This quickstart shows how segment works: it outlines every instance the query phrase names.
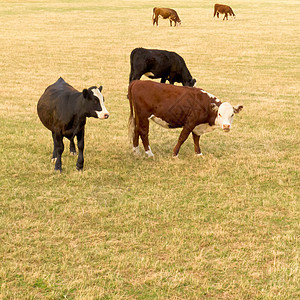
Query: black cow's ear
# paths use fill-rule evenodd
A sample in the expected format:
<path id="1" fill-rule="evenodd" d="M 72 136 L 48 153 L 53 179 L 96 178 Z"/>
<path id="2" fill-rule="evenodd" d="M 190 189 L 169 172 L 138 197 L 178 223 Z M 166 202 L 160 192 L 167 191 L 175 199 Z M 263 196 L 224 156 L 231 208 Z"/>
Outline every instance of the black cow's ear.
<path id="1" fill-rule="evenodd" d="M 103 86 L 100 86 L 99 89 L 100 93 L 102 90 Z"/>
<path id="2" fill-rule="evenodd" d="M 83 89 L 82 93 L 84 98 L 88 98 L 88 90 L 87 89 Z"/>

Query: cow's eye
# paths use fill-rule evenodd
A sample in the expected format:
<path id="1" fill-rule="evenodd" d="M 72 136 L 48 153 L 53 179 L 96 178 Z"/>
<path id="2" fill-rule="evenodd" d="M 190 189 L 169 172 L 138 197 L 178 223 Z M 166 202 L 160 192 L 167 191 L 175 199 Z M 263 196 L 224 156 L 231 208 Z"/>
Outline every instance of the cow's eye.
<path id="1" fill-rule="evenodd" d="M 219 112 L 219 116 L 222 117 L 220 113 Z"/>
<path id="2" fill-rule="evenodd" d="M 234 112 L 231 116 L 232 118 L 234 116 Z"/>

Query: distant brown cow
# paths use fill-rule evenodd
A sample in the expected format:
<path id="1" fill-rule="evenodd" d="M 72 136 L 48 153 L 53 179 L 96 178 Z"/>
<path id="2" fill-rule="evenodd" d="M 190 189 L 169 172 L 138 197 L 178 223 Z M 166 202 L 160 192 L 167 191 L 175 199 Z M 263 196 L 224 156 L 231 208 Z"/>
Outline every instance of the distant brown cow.
<path id="1" fill-rule="evenodd" d="M 228 14 L 235 17 L 235 15 L 231 7 L 227 5 L 217 4 L 215 4 L 214 9 L 214 16 L 215 18 L 216 14 L 219 19 L 219 13 L 224 14 L 225 14 L 223 20 L 225 20 L 225 17 L 227 21 L 228 19 Z"/>
<path id="2" fill-rule="evenodd" d="M 155 7 L 154 9 L 153 7 L 153 17 L 152 15 L 153 25 L 155 25 L 155 22 L 158 27 L 158 19 L 160 15 L 163 19 L 169 19 L 170 21 L 170 26 L 172 26 L 172 21 L 176 24 L 177 22 L 180 26 L 181 25 L 181 21 L 177 13 L 174 9 L 166 8 L 159 8 Z"/>

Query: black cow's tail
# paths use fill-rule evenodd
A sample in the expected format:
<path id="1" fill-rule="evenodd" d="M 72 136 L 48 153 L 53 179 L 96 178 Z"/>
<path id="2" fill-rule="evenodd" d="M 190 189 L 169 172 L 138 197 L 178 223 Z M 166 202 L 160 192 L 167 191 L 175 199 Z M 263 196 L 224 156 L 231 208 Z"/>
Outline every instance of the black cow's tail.
<path id="1" fill-rule="evenodd" d="M 128 97 L 130 108 L 130 113 L 128 123 L 128 137 L 131 142 L 133 142 L 134 130 L 136 125 L 136 121 L 134 115 L 134 109 L 132 97 L 132 91 L 131 93 L 132 85 L 135 83 L 131 83 L 128 88 L 128 93 L 127 97 Z"/>

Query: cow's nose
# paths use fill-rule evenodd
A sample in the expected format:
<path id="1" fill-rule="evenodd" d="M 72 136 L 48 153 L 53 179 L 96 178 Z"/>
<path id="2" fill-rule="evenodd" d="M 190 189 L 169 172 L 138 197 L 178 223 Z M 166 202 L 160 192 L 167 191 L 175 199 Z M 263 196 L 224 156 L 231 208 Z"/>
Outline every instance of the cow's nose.
<path id="1" fill-rule="evenodd" d="M 109 114 L 107 113 L 105 114 L 104 115 L 104 119 L 107 119 L 109 116 Z"/>
<path id="2" fill-rule="evenodd" d="M 230 129 L 230 125 L 228 124 L 224 124 L 223 126 L 223 130 L 226 132 L 228 132 Z"/>

